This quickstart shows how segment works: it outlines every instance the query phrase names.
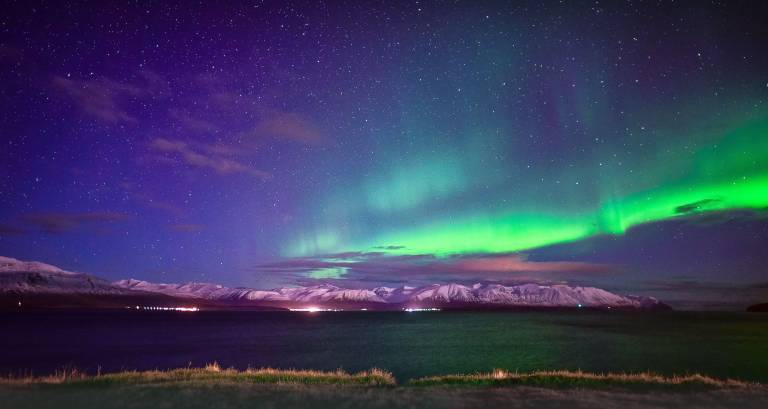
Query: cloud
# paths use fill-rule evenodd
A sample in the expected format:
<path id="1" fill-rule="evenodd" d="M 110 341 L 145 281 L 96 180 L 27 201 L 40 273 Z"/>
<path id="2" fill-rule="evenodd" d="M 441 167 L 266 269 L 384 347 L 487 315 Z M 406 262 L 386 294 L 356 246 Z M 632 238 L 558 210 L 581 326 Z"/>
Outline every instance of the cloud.
<path id="1" fill-rule="evenodd" d="M 746 209 L 735 209 L 713 210 L 701 212 L 701 206 L 687 213 L 681 214 L 682 220 L 688 223 L 698 225 L 710 225 L 734 222 L 742 223 L 752 221 L 765 221 L 768 217 L 768 208 Z M 714 203 L 708 200 L 707 204 Z"/>
<path id="2" fill-rule="evenodd" d="M 710 198 L 678 206 L 674 209 L 677 214 L 687 214 L 694 213 L 699 211 L 706 210 L 708 206 L 716 204 L 723 200 L 718 199 L 714 199 Z"/>
<path id="3" fill-rule="evenodd" d="M 25 56 L 23 51 L 21 49 L 3 44 L 0 44 L 0 63 L 17 64 L 24 60 Z"/>
<path id="4" fill-rule="evenodd" d="M 37 227 L 48 233 L 57 234 L 73 231 L 85 224 L 90 224 L 109 223 L 122 221 L 132 218 L 128 214 L 112 212 L 91 212 L 87 213 L 41 213 L 27 214 L 20 217 L 23 222 Z"/>
<path id="5" fill-rule="evenodd" d="M 4 224 L 0 224 L 0 236 L 4 236 L 21 235 L 27 233 L 25 229 L 11 225 Z"/>
<path id="6" fill-rule="evenodd" d="M 168 226 L 172 231 L 184 233 L 196 233 L 202 231 L 204 225 L 198 224 L 173 224 Z"/>
<path id="7" fill-rule="evenodd" d="M 147 207 L 155 209 L 161 210 L 173 216 L 179 217 L 184 214 L 184 210 L 180 207 L 173 204 L 169 202 L 158 200 L 145 194 L 136 192 L 132 192 L 130 196 L 140 204 Z"/>
<path id="8" fill-rule="evenodd" d="M 281 105 L 275 105 L 267 101 L 279 101 L 278 93 L 271 96 L 267 89 L 255 94 L 251 88 L 243 88 L 242 81 L 210 74 L 203 74 L 189 79 L 193 89 L 187 91 L 180 105 L 167 110 L 167 116 L 174 131 L 181 131 L 191 134 L 215 134 L 220 137 L 232 138 L 243 142 L 239 144 L 243 149 L 254 150 L 257 144 L 266 139 L 287 141 L 306 146 L 316 146 L 329 144 L 330 139 L 312 119 L 303 113 L 288 111 Z"/>
<path id="9" fill-rule="evenodd" d="M 312 122 L 306 118 L 296 113 L 274 113 L 261 119 L 255 126 L 252 131 L 255 136 L 262 137 L 269 137 L 287 140 L 306 145 L 322 145 L 329 141 Z"/>
<path id="10" fill-rule="evenodd" d="M 142 80 L 136 83 L 123 83 L 104 77 L 86 80 L 65 78 L 61 76 L 54 76 L 52 80 L 53 86 L 62 91 L 76 103 L 85 113 L 94 117 L 100 121 L 108 124 L 127 123 L 137 123 L 138 119 L 129 113 L 124 106 L 126 100 L 131 98 L 155 96 L 168 92 L 168 84 L 161 76 L 149 71 L 144 71 L 138 74 Z"/>
<path id="11" fill-rule="evenodd" d="M 480 272 L 496 272 L 500 273 L 509 272 L 554 272 L 577 273 L 595 273 L 612 271 L 614 267 L 604 264 L 567 261 L 542 262 L 536 261 L 528 261 L 524 255 L 518 254 L 510 254 L 512 255 L 490 256 L 482 256 L 462 258 L 449 263 L 450 267 L 455 271 Z"/>
<path id="12" fill-rule="evenodd" d="M 704 281 L 693 278 L 673 278 L 669 279 L 658 279 L 645 281 L 642 288 L 654 291 L 684 291 L 713 292 L 717 293 L 731 291 L 745 291 L 768 290 L 768 282 L 741 283 L 737 284 L 728 282 L 712 281 Z"/>
<path id="13" fill-rule="evenodd" d="M 648 280 L 640 284 L 638 290 L 645 293 L 651 293 L 671 304 L 674 308 L 685 309 L 742 310 L 752 304 L 768 301 L 768 283 L 764 282 L 742 283 L 736 283 L 717 281 L 704 281 L 693 278 L 682 278 Z"/>
<path id="14" fill-rule="evenodd" d="M 53 85 L 63 91 L 77 103 L 84 112 L 95 117 L 101 121 L 108 123 L 117 123 L 121 122 L 136 123 L 137 119 L 131 115 L 123 108 L 119 106 L 117 100 L 120 95 L 135 95 L 138 91 L 137 89 L 127 86 L 105 79 L 87 81 L 77 80 L 72 80 L 58 76 L 53 77 Z"/>
<path id="15" fill-rule="evenodd" d="M 156 198 L 150 195 L 140 192 L 141 186 L 129 181 L 122 181 L 117 184 L 125 190 L 128 195 L 137 203 L 146 207 L 160 210 L 176 217 L 180 217 L 184 215 L 184 210 L 180 207 L 172 203 L 165 201 L 156 199 Z"/>
<path id="16" fill-rule="evenodd" d="M 221 175 L 245 174 L 263 179 L 270 177 L 269 173 L 238 161 L 231 156 L 236 152 L 224 145 L 208 144 L 198 142 L 190 143 L 174 139 L 156 138 L 149 143 L 150 149 L 163 154 L 159 159 L 168 163 L 175 163 L 179 161 L 193 167 L 212 170 Z"/>
<path id="17" fill-rule="evenodd" d="M 301 280 L 318 276 L 318 272 L 345 270 L 344 279 L 364 282 L 393 282 L 426 283 L 440 281 L 474 282 L 491 279 L 517 282 L 524 278 L 528 281 L 537 280 L 552 281 L 563 275 L 602 273 L 616 271 L 615 267 L 611 265 L 592 263 L 551 261 L 544 262 L 527 260 L 524 254 L 509 254 L 499 255 L 477 254 L 440 257 L 431 254 L 393 255 L 382 252 L 346 252 L 310 257 L 292 258 L 273 263 L 256 266 L 255 270 L 262 274 L 274 274 L 296 280 Z"/>
<path id="18" fill-rule="evenodd" d="M 181 127 L 188 131 L 191 131 L 197 133 L 211 133 L 217 131 L 219 127 L 207 120 L 195 116 L 189 112 L 181 109 L 171 108 L 168 113 L 169 117 Z"/>

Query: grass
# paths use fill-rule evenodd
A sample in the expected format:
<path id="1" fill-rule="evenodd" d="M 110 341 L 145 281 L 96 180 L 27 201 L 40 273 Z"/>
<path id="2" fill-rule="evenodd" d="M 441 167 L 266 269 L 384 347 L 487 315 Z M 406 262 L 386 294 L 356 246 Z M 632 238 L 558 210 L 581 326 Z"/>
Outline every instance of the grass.
<path id="1" fill-rule="evenodd" d="M 284 370 L 268 368 L 239 370 L 221 368 L 216 362 L 201 368 L 184 368 L 167 370 L 131 371 L 91 375 L 76 370 L 61 371 L 49 376 L 37 377 L 10 377 L 0 380 L 0 385 L 29 385 L 50 384 L 59 385 L 63 384 L 92 385 L 123 385 L 191 383 L 209 385 L 226 383 L 328 385 L 394 386 L 396 382 L 391 373 L 374 368 L 370 370 L 352 374 L 339 370 L 331 372 L 308 370 Z"/>
<path id="2" fill-rule="evenodd" d="M 90 409 L 136 409 L 159 408 L 208 409 L 231 408 L 334 409 L 432 409 L 500 408 L 511 409 L 605 409 L 630 408 L 763 409 L 768 408 L 768 391 L 764 388 L 727 388 L 707 390 L 674 389 L 661 391 L 651 390 L 640 391 L 618 388 L 613 389 L 517 387 L 378 387 L 334 385 L 260 384 L 238 382 L 206 383 L 183 382 L 179 383 L 150 383 L 107 386 L 80 384 L 41 385 L 7 386 L 0 384 L 0 407 L 18 409 L 56 409 L 67 408 Z"/>
<path id="3" fill-rule="evenodd" d="M 62 371 L 49 376 L 0 378 L 0 407 L 35 409 L 58 409 L 65 407 L 88 409 L 131 409 L 164 408 L 203 409 L 239 407 L 314 409 L 405 409 L 428 408 L 463 409 L 470 407 L 488 407 L 553 409 L 566 407 L 574 409 L 614 409 L 625 406 L 635 408 L 660 408 L 694 407 L 698 409 L 762 409 L 768 407 L 768 388 L 758 384 L 729 380 L 719 380 L 700 375 L 666 377 L 650 374 L 599 374 L 563 371 L 520 373 L 497 370 L 487 373 L 419 378 L 399 385 L 390 373 L 376 369 L 351 374 L 340 370 L 328 372 L 307 370 L 249 369 L 243 371 L 225 369 L 214 363 L 201 368 L 122 372 L 91 375 L 75 370 Z"/>
<path id="4" fill-rule="evenodd" d="M 670 388 L 697 389 L 742 388 L 762 386 L 759 384 L 730 379 L 717 379 L 699 374 L 667 377 L 651 373 L 614 373 L 602 374 L 577 371 L 539 371 L 528 373 L 520 373 L 497 369 L 489 373 L 481 373 L 466 375 L 451 375 L 427 377 L 410 380 L 407 385 L 415 386 L 529 386 L 551 388 L 609 388 L 616 387 L 632 389 L 665 389 Z"/>
<path id="5" fill-rule="evenodd" d="M 222 368 L 216 362 L 201 368 L 185 368 L 165 370 L 131 371 L 91 375 L 75 370 L 60 371 L 52 375 L 39 377 L 28 376 L 0 378 L 0 386 L 27 385 L 33 386 L 40 385 L 120 386 L 141 385 L 175 385 L 212 386 L 225 384 L 258 385 L 271 384 L 294 385 L 350 385 L 379 387 L 384 386 L 392 387 L 399 385 L 391 373 L 376 368 L 356 373 L 348 373 L 344 371 L 286 370 L 268 368 L 239 370 Z M 576 371 L 539 371 L 527 373 L 510 372 L 502 369 L 497 369 L 489 373 L 435 376 L 413 379 L 402 385 L 409 387 L 453 386 L 482 387 L 500 387 L 527 386 L 554 389 L 574 388 L 591 389 L 616 388 L 638 390 L 669 389 L 685 389 L 763 388 L 761 384 L 729 379 L 718 379 L 698 374 L 667 377 L 650 373 L 637 373 L 633 374 L 615 373 L 602 374 Z"/>

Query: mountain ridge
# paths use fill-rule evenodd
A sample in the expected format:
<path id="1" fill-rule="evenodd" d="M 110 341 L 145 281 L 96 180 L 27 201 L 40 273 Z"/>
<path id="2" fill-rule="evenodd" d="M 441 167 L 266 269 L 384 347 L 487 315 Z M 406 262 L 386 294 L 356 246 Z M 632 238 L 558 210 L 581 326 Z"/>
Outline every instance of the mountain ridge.
<path id="1" fill-rule="evenodd" d="M 89 305 L 89 299 L 98 300 L 97 305 L 121 305 L 141 302 L 156 305 L 200 305 L 212 308 L 257 307 L 285 309 L 311 306 L 319 308 L 358 309 L 451 308 L 461 309 L 518 308 L 582 308 L 647 310 L 652 309 L 670 309 L 667 305 L 652 297 L 616 294 L 599 288 L 558 284 L 546 285 L 531 283 L 508 286 L 492 283 L 476 283 L 470 286 L 457 283 L 432 284 L 417 287 L 411 286 L 363 288 L 346 288 L 327 283 L 311 286 L 282 287 L 267 290 L 241 287 L 227 287 L 219 284 L 190 282 L 181 284 L 156 283 L 133 279 L 124 279 L 113 282 L 83 273 L 70 272 L 45 263 L 23 261 L 7 257 L 0 257 L 0 297 L 4 300 L 3 305 L 13 305 L 25 300 L 57 300 L 47 302 L 56 304 L 78 299 L 77 305 Z"/>
<path id="2" fill-rule="evenodd" d="M 405 306 L 415 308 L 440 306 L 444 307 L 459 306 L 550 308 L 588 308 L 665 309 L 669 307 L 653 297 L 629 295 L 623 296 L 595 287 L 571 286 L 562 284 L 544 285 L 531 283 L 511 286 L 477 283 L 471 286 L 456 283 L 434 284 L 417 287 L 404 286 L 398 287 L 378 287 L 370 289 L 352 289 L 329 284 L 299 287 L 286 287 L 267 290 L 243 288 L 229 288 L 211 283 L 158 284 L 140 280 L 127 279 L 117 281 L 112 284 L 123 288 L 154 292 L 188 298 L 227 301 L 243 300 L 291 305 L 313 304 L 317 306 L 338 306 L 347 303 L 362 303 L 378 305 L 384 308 L 388 306 Z"/>

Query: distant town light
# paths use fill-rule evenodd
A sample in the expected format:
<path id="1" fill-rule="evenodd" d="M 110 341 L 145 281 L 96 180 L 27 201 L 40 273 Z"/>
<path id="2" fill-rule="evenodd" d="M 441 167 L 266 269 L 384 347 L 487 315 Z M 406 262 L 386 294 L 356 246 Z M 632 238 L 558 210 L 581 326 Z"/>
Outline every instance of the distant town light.
<path id="1" fill-rule="evenodd" d="M 407 312 L 413 312 L 432 311 L 440 311 L 440 309 L 438 308 L 404 308 L 403 310 Z"/>
<path id="2" fill-rule="evenodd" d="M 199 311 L 199 307 L 186 307 L 182 306 L 178 307 L 172 307 L 150 306 L 138 306 L 138 305 L 133 308 L 137 310 L 154 311 L 169 311 L 190 312 L 194 312 Z M 129 308 L 131 307 L 126 307 Z"/>
<path id="3" fill-rule="evenodd" d="M 315 306 L 310 306 L 312 307 L 302 308 L 289 308 L 290 311 L 301 312 L 308 312 L 312 313 L 319 312 L 333 312 L 344 311 L 341 309 L 335 309 L 323 308 Z"/>

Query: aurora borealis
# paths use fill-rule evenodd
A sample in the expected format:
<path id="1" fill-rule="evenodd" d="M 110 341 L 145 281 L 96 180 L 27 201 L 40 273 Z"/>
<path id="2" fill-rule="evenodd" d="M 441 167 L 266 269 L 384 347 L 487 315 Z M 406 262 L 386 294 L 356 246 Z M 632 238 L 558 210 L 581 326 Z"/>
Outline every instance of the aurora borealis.
<path id="1" fill-rule="evenodd" d="M 267 286 L 341 280 L 349 285 L 495 281 L 569 282 L 666 297 L 676 306 L 715 307 L 768 298 L 768 76 L 766 6 L 755 2 L 706 3 L 691 1 L 650 4 L 639 2 L 339 2 L 232 5 L 148 5 L 102 9 L 90 6 L 16 3 L 0 19 L 0 108 L 0 255 L 38 260 L 115 279 L 131 276 L 157 282 L 212 281 L 230 285 Z"/>

